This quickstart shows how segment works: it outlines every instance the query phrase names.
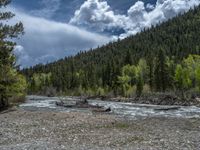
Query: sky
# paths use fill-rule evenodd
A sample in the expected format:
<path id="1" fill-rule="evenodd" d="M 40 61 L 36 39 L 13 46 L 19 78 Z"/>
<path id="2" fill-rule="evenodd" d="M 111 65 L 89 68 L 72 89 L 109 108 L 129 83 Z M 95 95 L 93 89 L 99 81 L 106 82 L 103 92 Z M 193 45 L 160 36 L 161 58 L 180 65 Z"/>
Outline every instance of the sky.
<path id="1" fill-rule="evenodd" d="M 187 11 L 191 8 L 200 4 L 200 0 L 143 0 L 139 1 L 135 0 L 14 0 L 7 9 L 8 10 L 13 12 L 17 15 L 8 23 L 14 23 L 20 21 L 24 24 L 25 34 L 16 40 L 17 44 L 15 51 L 17 58 L 17 63 L 21 65 L 21 67 L 29 67 L 41 63 L 46 63 L 54 61 L 67 56 L 75 55 L 77 52 L 97 47 L 118 39 L 123 39 L 128 36 L 136 34 L 145 28 L 149 28 L 152 26 L 160 23 Z"/>

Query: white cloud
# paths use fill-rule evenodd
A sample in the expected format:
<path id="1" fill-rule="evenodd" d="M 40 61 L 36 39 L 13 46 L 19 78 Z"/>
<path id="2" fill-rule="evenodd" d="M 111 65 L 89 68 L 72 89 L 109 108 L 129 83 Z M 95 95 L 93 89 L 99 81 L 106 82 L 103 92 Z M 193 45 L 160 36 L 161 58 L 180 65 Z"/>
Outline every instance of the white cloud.
<path id="1" fill-rule="evenodd" d="M 147 9 L 152 10 L 155 8 L 154 5 L 153 5 L 149 3 L 146 5 L 146 7 Z"/>
<path id="2" fill-rule="evenodd" d="M 81 5 L 80 9 L 76 11 L 74 17 L 70 20 L 70 24 L 80 25 L 85 27 L 89 26 L 91 30 L 92 29 L 93 29 L 101 31 L 110 26 L 111 28 L 119 26 L 123 26 L 124 21 L 123 20 L 125 16 L 119 15 L 114 14 L 110 7 L 106 1 L 92 0 L 87 0 Z"/>
<path id="3" fill-rule="evenodd" d="M 93 48 L 108 42 L 110 38 L 86 31 L 70 25 L 62 23 L 51 21 L 37 17 L 30 16 L 18 10 L 12 8 L 11 10 L 17 15 L 13 20 L 13 22 L 22 21 L 24 25 L 25 29 L 25 34 L 17 41 L 18 45 L 16 48 L 15 52 L 19 58 L 18 62 L 24 67 L 34 65 L 38 63 L 45 63 L 57 59 L 67 56 L 75 54 L 81 50 L 88 50 L 89 48 Z"/>
<path id="4" fill-rule="evenodd" d="M 136 22 L 140 22 L 144 20 L 144 16 L 146 11 L 145 12 L 144 2 L 140 1 L 139 1 L 135 3 L 136 4 L 132 6 L 128 11 L 128 15 L 130 18 Z"/>
<path id="5" fill-rule="evenodd" d="M 145 8 L 144 3 L 145 2 L 139 1 L 137 2 L 128 10 L 126 15 L 116 14 L 114 12 L 111 8 L 107 3 L 106 1 L 98 0 L 88 0 L 83 3 L 83 4 L 80 8 L 80 9 L 76 11 L 73 18 L 71 19 L 70 24 L 73 24 L 79 26 L 83 26 L 90 30 L 91 29 L 102 29 L 98 31 L 100 31 L 109 30 L 107 29 L 117 28 L 122 29 L 126 32 L 118 36 L 121 38 L 125 38 L 129 35 L 135 34 L 139 32 L 143 29 L 167 20 L 170 18 L 174 17 L 180 13 L 187 12 L 190 8 L 200 4 L 200 0 L 157 0 L 155 6 L 151 5 L 152 4 L 147 4 Z"/>

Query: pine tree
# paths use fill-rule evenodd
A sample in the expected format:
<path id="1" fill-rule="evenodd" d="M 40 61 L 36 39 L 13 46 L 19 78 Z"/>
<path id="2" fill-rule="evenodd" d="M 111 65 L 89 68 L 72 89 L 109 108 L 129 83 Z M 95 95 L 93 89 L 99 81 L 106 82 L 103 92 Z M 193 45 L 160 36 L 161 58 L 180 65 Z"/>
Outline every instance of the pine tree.
<path id="1" fill-rule="evenodd" d="M 125 57 L 125 62 L 124 60 L 125 64 L 125 65 L 129 65 L 127 64 L 132 65 L 133 61 L 132 62 L 132 57 L 130 51 L 128 50 Z"/>
<path id="2" fill-rule="evenodd" d="M 76 83 L 75 82 L 75 70 L 74 59 L 72 59 L 71 66 L 70 65 L 71 78 L 70 83 L 71 81 L 70 85 L 72 86 L 69 86 L 73 89 L 74 88 Z"/>
<path id="3" fill-rule="evenodd" d="M 136 88 L 137 87 L 136 91 L 136 95 L 139 97 L 142 95 L 144 83 L 144 80 L 141 73 L 140 72 L 137 80 Z"/>
<path id="4" fill-rule="evenodd" d="M 154 74 L 154 57 L 151 51 L 150 54 L 147 58 L 148 59 L 146 59 L 149 71 L 149 73 L 148 77 L 149 81 L 148 80 L 149 84 L 151 91 L 153 90 L 153 86 Z"/>
<path id="5" fill-rule="evenodd" d="M 2 23 L 0 23 L 0 107 L 7 107 L 9 103 L 8 102 L 8 98 L 14 95 L 10 92 L 12 87 L 14 86 L 12 85 L 18 82 L 18 78 L 15 67 L 15 57 L 13 53 L 14 48 L 16 44 L 10 40 L 9 39 L 15 38 L 19 35 L 23 33 L 23 27 L 22 23 L 18 23 L 12 26 Z M 3 10 L 1 11 L 0 12 L 0 21 L 6 21 L 14 17 L 14 14 L 11 12 L 4 12 Z M 2 9 L 8 5 L 11 1 L 9 0 L 0 0 L 0 9 Z"/>
<path id="6" fill-rule="evenodd" d="M 111 74 L 112 76 L 112 69 L 111 62 L 107 62 L 109 63 L 106 65 L 104 72 L 105 70 L 104 75 L 104 82 L 105 86 L 107 86 L 111 87 L 112 83 Z"/>
<path id="7" fill-rule="evenodd" d="M 157 63 L 156 65 L 154 75 L 155 73 L 154 77 L 155 85 L 157 90 L 160 91 L 165 92 L 165 91 L 168 86 L 168 67 L 166 61 L 167 60 L 166 57 L 165 51 L 162 49 L 161 49 L 158 54 L 157 59 Z"/>

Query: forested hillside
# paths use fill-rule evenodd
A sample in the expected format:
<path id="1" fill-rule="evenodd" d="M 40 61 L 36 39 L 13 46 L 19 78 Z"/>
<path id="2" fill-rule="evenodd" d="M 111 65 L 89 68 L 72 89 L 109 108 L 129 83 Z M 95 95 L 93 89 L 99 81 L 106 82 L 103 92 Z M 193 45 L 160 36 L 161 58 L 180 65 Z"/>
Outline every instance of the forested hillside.
<path id="1" fill-rule="evenodd" d="M 117 95 L 130 96 L 135 95 L 140 96 L 144 92 L 150 92 L 154 91 L 159 92 L 172 91 L 184 94 L 184 91 L 192 90 L 198 92 L 200 88 L 200 12 L 200 6 L 184 14 L 179 16 L 159 25 L 154 26 L 126 39 L 111 43 L 93 50 L 82 52 L 73 57 L 68 57 L 59 61 L 45 65 L 38 65 L 34 67 L 22 70 L 23 74 L 25 74 L 29 83 L 29 93 L 48 92 L 53 90 L 70 95 L 80 95 L 84 94 L 91 95 L 102 95 L 110 93 Z"/>

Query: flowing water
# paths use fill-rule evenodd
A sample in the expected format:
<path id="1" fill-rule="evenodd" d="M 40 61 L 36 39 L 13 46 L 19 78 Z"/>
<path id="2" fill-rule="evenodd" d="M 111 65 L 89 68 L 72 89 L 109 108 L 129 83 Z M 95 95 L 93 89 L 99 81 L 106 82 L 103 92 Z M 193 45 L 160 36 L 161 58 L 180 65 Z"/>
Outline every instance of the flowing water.
<path id="1" fill-rule="evenodd" d="M 110 114 L 122 116 L 121 117 L 133 118 L 144 117 L 171 117 L 192 118 L 200 118 L 200 108 L 195 106 L 162 106 L 154 105 L 136 104 L 132 103 L 114 102 L 109 101 L 93 100 L 89 100 L 89 104 L 93 105 L 94 106 L 101 106 L 105 108 L 111 108 L 111 110 Z M 57 104 L 55 103 L 60 101 L 60 97 L 51 97 L 53 98 L 38 96 L 28 96 L 26 101 L 25 103 L 20 105 L 20 108 L 25 110 L 36 111 L 48 111 L 69 112 L 83 112 L 91 113 L 93 112 L 89 109 L 75 108 L 68 108 L 55 105 Z M 71 103 L 75 104 L 77 100 L 77 98 L 67 97 L 64 98 L 69 101 Z"/>

